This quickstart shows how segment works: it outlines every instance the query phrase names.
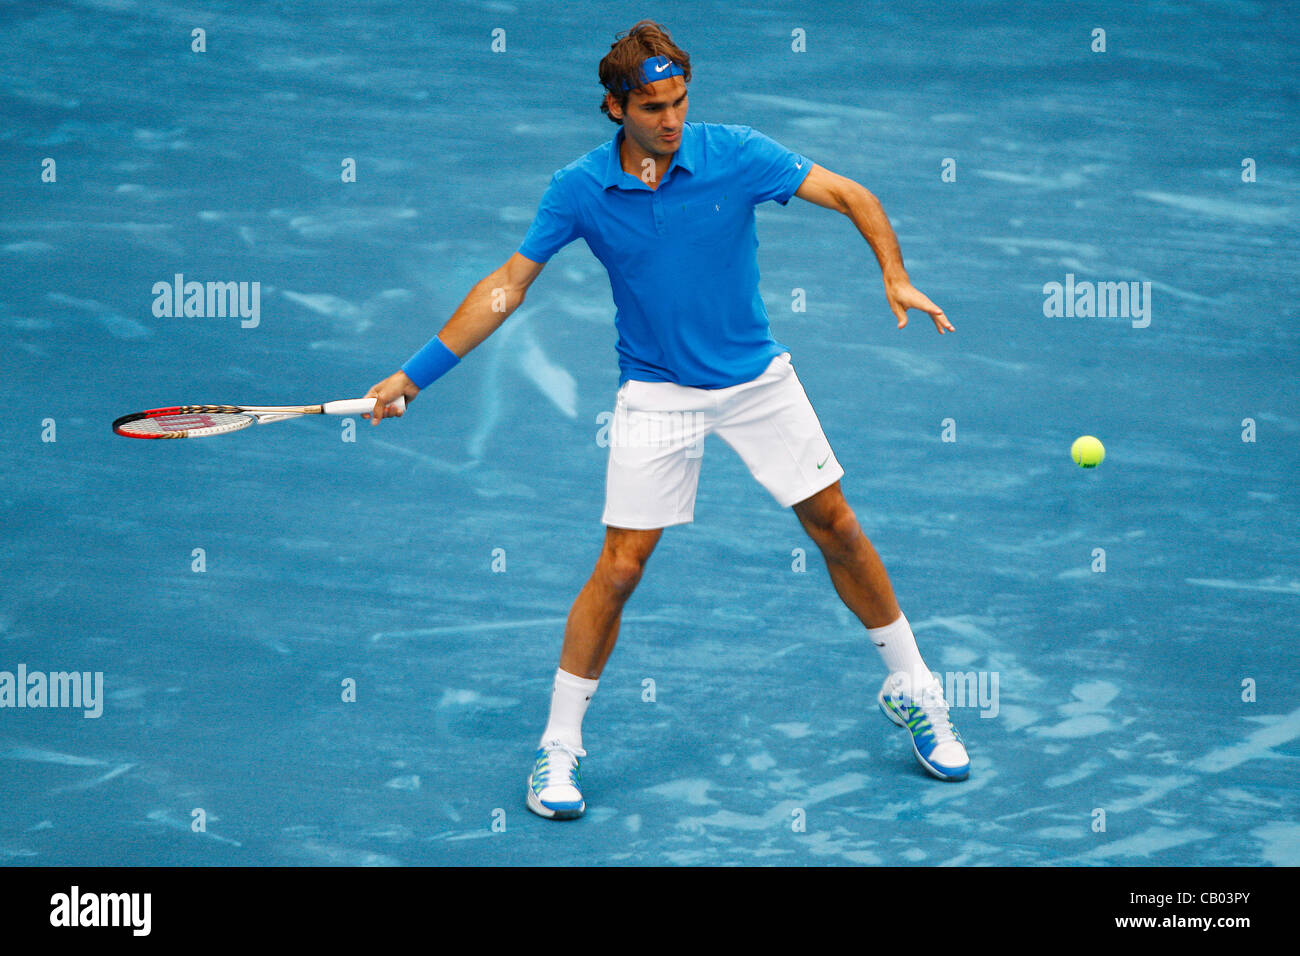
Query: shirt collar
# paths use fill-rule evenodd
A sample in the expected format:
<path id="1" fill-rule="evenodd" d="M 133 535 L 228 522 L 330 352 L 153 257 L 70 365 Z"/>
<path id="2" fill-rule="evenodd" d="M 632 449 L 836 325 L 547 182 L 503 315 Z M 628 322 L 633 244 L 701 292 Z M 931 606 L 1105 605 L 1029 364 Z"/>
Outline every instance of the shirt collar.
<path id="1" fill-rule="evenodd" d="M 626 133 L 621 124 L 611 143 L 611 148 L 602 184 L 604 189 L 617 186 L 627 188 L 637 188 L 626 182 L 625 177 L 636 180 L 640 188 L 649 188 L 636 177 L 624 171 L 621 166 L 620 149 Z M 675 152 L 669 168 L 669 173 L 678 168 L 694 175 L 696 163 L 697 136 L 692 124 L 684 122 L 679 147 Z"/>

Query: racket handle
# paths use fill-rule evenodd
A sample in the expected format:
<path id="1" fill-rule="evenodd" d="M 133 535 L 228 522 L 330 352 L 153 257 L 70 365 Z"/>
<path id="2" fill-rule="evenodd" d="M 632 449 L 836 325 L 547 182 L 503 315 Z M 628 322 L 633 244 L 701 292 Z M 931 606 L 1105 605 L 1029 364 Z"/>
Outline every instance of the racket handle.
<path id="1" fill-rule="evenodd" d="M 322 404 L 322 413 L 330 415 L 360 415 L 374 411 L 375 398 L 360 398 L 351 400 L 342 400 L 329 402 Z M 393 402 L 389 403 L 390 407 L 394 407 L 400 410 L 404 410 L 406 406 L 404 397 L 399 395 Z"/>

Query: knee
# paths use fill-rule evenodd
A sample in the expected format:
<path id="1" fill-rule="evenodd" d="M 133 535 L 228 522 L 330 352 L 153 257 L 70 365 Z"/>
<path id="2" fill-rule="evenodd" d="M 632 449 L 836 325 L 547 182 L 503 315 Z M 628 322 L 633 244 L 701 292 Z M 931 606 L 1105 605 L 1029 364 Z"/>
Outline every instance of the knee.
<path id="1" fill-rule="evenodd" d="M 640 580 L 648 557 L 631 550 L 606 550 L 600 561 L 600 573 L 603 581 L 616 596 L 623 599 L 630 597 Z"/>
<path id="2" fill-rule="evenodd" d="M 814 539 L 829 559 L 846 558 L 852 555 L 865 544 L 866 540 L 854 513 L 846 503 L 820 516 L 810 529 Z"/>

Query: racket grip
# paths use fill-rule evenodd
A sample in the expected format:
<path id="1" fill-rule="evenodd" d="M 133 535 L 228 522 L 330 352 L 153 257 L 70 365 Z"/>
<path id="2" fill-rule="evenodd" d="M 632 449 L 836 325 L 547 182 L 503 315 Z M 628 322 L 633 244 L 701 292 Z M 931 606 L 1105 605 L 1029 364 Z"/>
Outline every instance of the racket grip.
<path id="1" fill-rule="evenodd" d="M 333 401 L 322 404 L 322 413 L 330 415 L 360 415 L 372 412 L 375 404 L 375 398 L 358 398 L 360 399 Z M 403 411 L 406 406 L 404 397 L 399 395 L 393 402 L 389 403 L 390 407 L 395 407 Z"/>

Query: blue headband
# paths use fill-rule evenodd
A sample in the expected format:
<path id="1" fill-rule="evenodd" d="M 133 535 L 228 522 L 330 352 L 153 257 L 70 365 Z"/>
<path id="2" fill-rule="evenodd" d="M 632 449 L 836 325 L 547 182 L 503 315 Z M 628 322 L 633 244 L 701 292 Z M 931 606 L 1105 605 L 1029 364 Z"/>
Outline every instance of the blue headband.
<path id="1" fill-rule="evenodd" d="M 664 56 L 660 55 L 647 58 L 641 65 L 641 86 L 647 86 L 653 82 L 674 76 L 684 76 L 684 70 L 677 64 Z M 621 91 L 626 92 L 634 88 L 623 82 Z"/>

